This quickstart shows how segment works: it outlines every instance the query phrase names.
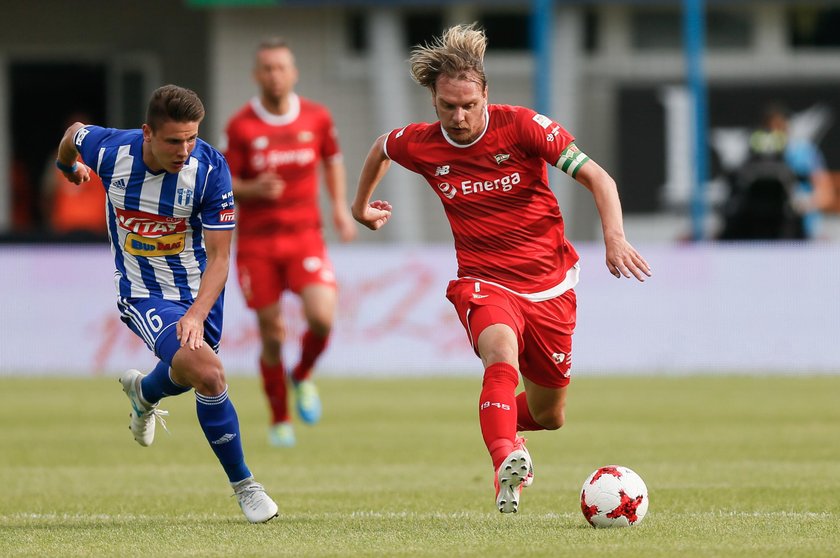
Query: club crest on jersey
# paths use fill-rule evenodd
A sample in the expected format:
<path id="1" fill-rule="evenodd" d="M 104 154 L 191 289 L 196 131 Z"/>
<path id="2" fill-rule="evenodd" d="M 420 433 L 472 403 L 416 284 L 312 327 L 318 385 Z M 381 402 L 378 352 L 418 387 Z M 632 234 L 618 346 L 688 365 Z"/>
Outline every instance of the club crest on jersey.
<path id="1" fill-rule="evenodd" d="M 510 154 L 497 154 L 493 156 L 495 160 L 497 164 L 497 165 L 501 165 L 504 162 L 510 159 Z"/>
<path id="2" fill-rule="evenodd" d="M 192 200 L 194 191 L 190 188 L 178 188 L 176 191 L 176 196 L 177 204 L 181 206 L 187 206 L 191 205 Z"/>
<path id="3" fill-rule="evenodd" d="M 448 165 L 444 165 L 436 168 L 435 176 L 441 176 L 449 174 L 450 170 L 450 166 Z"/>
<path id="4" fill-rule="evenodd" d="M 305 130 L 298 133 L 297 140 L 302 143 L 310 142 L 314 140 L 314 133 L 308 130 Z"/>

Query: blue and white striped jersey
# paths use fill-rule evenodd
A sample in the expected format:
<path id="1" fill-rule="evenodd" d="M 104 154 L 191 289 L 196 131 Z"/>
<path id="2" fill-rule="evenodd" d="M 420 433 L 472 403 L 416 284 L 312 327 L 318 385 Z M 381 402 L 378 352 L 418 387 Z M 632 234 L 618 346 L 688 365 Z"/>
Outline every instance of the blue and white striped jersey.
<path id="1" fill-rule="evenodd" d="M 202 229 L 234 229 L 235 213 L 230 171 L 224 157 L 207 143 L 199 139 L 185 166 L 177 174 L 150 171 L 144 163 L 142 155 L 143 137 L 141 130 L 120 130 L 89 125 L 80 129 L 74 136 L 74 142 L 83 159 L 99 176 L 107 192 L 107 214 L 109 235 L 116 265 L 115 280 L 119 296 L 125 298 L 147 298 L 158 297 L 171 300 L 192 301 L 197 294 L 207 260 Z"/>

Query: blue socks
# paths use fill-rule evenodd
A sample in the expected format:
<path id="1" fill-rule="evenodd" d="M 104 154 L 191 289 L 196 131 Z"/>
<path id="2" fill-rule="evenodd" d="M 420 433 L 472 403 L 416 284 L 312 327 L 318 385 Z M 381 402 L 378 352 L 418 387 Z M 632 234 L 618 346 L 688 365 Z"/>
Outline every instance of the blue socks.
<path id="1" fill-rule="evenodd" d="M 163 398 L 169 396 L 174 396 L 182 394 L 191 389 L 190 387 L 181 386 L 173 381 L 170 376 L 170 365 L 160 360 L 156 367 L 146 376 L 141 381 L 141 388 L 142 398 L 148 403 L 153 405 Z"/>
<path id="2" fill-rule="evenodd" d="M 251 473 L 245 463 L 242 447 L 238 417 L 234 407 L 228 398 L 227 387 L 222 394 L 210 397 L 195 393 L 197 414 L 200 425 L 210 445 L 228 476 L 230 482 L 235 483 L 250 477 Z"/>

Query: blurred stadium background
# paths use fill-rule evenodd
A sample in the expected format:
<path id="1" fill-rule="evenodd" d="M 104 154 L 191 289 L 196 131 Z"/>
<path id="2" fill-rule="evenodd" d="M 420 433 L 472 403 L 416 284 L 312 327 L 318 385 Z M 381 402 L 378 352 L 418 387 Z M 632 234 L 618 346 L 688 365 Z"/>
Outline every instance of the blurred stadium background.
<path id="1" fill-rule="evenodd" d="M 405 62 L 409 49 L 453 23 L 479 21 L 491 41 L 487 61 L 491 102 L 529 105 L 555 117 L 577 136 L 579 145 L 618 179 L 625 210 L 627 234 L 652 263 L 656 275 L 645 286 L 613 281 L 604 268 L 599 224 L 590 194 L 555 171 L 551 177 L 573 241 L 581 249 L 584 269 L 574 363 L 579 373 L 840 372 L 840 349 L 835 338 L 840 310 L 840 214 L 827 214 L 821 240 L 805 243 L 720 244 L 713 242 L 725 189 L 722 175 L 734 150 L 726 140 L 755 126 L 767 101 L 781 100 L 804 119 L 832 169 L 840 171 L 840 1 L 641 0 L 495 1 L 148 0 L 143 2 L 92 0 L 74 4 L 53 0 L 23 3 L 3 0 L 5 31 L 0 37 L 0 189 L 0 285 L 6 297 L 0 307 L 0 376 L 58 374 L 111 374 L 127 366 L 147 366 L 152 356 L 115 320 L 109 251 L 104 241 L 83 244 L 45 232 L 48 211 L 40 204 L 40 177 L 71 113 L 83 112 L 111 127 L 135 127 L 142 123 L 148 93 L 163 83 L 176 83 L 197 90 L 209 109 L 201 137 L 216 144 L 229 115 L 256 92 L 249 74 L 253 50 L 260 38 L 282 34 L 293 44 L 302 74 L 298 92 L 330 106 L 340 133 L 351 193 L 369 145 L 378 135 L 406 122 L 434 119 L 428 93 L 411 83 Z M 397 207 L 393 221 L 381 232 L 362 231 L 355 246 L 331 246 L 342 286 L 342 305 L 334 343 L 322 366 L 325 374 L 481 372 L 442 293 L 455 268 L 449 230 L 436 200 L 416 177 L 393 171 L 379 191 Z M 232 373 L 250 373 L 258 346 L 251 318 L 244 310 L 235 280 L 229 284 L 223 359 Z M 704 16 L 700 20 L 683 17 L 692 8 Z"/>

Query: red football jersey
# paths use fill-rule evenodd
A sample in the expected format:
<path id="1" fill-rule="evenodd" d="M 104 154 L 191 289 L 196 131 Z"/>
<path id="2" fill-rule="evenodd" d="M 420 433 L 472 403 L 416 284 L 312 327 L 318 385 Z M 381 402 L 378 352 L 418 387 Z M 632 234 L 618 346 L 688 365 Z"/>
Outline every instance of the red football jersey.
<path id="1" fill-rule="evenodd" d="M 318 165 L 324 160 L 340 156 L 337 134 L 330 114 L 326 107 L 292 94 L 289 113 L 279 116 L 268 112 L 256 96 L 232 117 L 227 126 L 225 155 L 233 177 L 251 179 L 266 171 L 275 172 L 286 184 L 278 200 L 257 200 L 237 201 L 238 212 L 237 229 L 240 237 L 263 237 L 268 235 L 287 234 L 305 229 L 320 228 L 321 224 L 318 199 L 319 183 Z"/>
<path id="2" fill-rule="evenodd" d="M 454 236 L 459 277 L 471 277 L 491 281 L 520 293 L 538 293 L 559 285 L 579 257 L 565 237 L 563 219 L 555 196 L 548 185 L 546 163 L 555 165 L 574 138 L 556 122 L 527 108 L 503 105 L 488 105 L 486 130 L 474 143 L 465 146 L 454 143 L 443 133 L 440 123 L 415 123 L 389 133 L 385 143 L 385 150 L 388 157 L 406 168 L 423 176 L 442 202 Z"/>

